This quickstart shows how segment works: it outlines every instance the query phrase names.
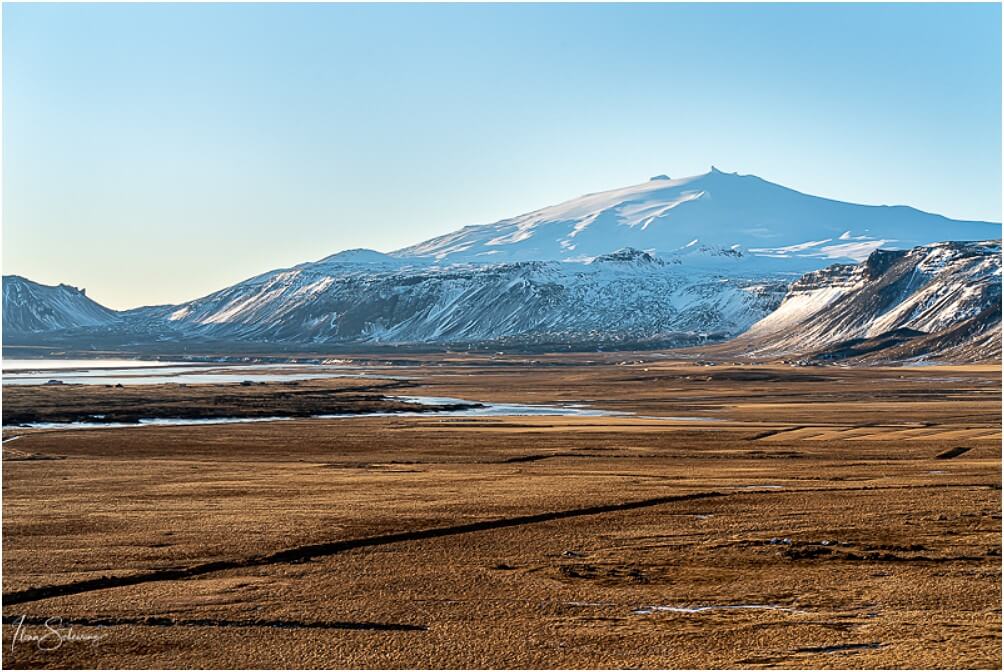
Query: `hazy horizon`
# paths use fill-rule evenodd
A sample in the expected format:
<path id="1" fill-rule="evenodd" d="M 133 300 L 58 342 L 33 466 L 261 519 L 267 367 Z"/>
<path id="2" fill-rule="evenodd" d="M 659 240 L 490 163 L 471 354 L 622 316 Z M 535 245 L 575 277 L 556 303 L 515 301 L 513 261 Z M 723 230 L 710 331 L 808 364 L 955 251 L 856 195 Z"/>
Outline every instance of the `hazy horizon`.
<path id="1" fill-rule="evenodd" d="M 677 177 L 717 168 L 757 176 L 809 194 L 856 203 L 906 205 L 956 219 L 1000 221 L 1000 5 L 472 5 L 4 5 L 4 272 L 47 284 L 72 283 L 109 308 L 187 301 L 272 268 L 290 266 L 358 246 L 389 251 L 473 224 L 488 223 L 592 192 L 636 184 L 662 172 Z"/>

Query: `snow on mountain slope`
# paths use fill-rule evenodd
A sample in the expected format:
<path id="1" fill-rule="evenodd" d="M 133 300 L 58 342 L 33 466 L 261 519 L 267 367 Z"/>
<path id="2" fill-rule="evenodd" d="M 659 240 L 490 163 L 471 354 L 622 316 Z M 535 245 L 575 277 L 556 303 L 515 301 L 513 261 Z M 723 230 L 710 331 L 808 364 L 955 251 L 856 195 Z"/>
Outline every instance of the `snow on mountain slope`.
<path id="1" fill-rule="evenodd" d="M 905 249 L 942 240 L 980 240 L 1000 237 L 1000 224 L 952 220 L 904 206 L 864 206 L 811 196 L 766 181 L 756 176 L 721 172 L 714 168 L 707 174 L 679 179 L 658 176 L 643 184 L 588 195 L 493 224 L 468 227 L 394 252 L 393 256 L 432 259 L 441 262 L 502 262 L 532 260 L 581 260 L 627 247 L 649 251 L 665 259 L 686 255 L 692 264 L 719 265 L 722 250 L 738 251 L 742 267 L 764 271 L 780 269 L 807 271 L 838 261 L 859 261 L 878 248 Z"/>
<path id="2" fill-rule="evenodd" d="M 86 297 L 84 291 L 64 284 L 49 286 L 36 283 L 20 276 L 3 276 L 3 329 L 12 333 L 31 333 L 79 328 L 109 326 L 119 322 L 118 314 Z"/>
<path id="3" fill-rule="evenodd" d="M 512 340 L 531 342 L 551 339 L 577 342 L 722 337 L 739 333 L 776 306 L 784 292 L 785 281 L 681 272 L 680 264 L 664 262 L 639 250 L 621 250 L 586 263 L 528 262 L 489 265 L 479 264 L 427 265 L 374 268 L 370 265 L 325 260 L 265 274 L 189 303 L 146 316 L 165 320 L 172 329 L 202 337 L 283 342 L 457 343 Z"/>
<path id="4" fill-rule="evenodd" d="M 790 281 L 837 261 L 867 261 L 859 266 L 833 266 L 798 280 L 780 310 L 758 324 L 747 346 L 794 351 L 820 347 L 840 339 L 870 339 L 904 327 L 931 335 L 949 329 L 983 339 L 985 318 L 974 317 L 1000 294 L 999 258 L 996 279 L 980 274 L 994 264 L 987 244 L 946 243 L 904 252 L 879 251 L 875 248 L 910 248 L 942 240 L 982 240 L 1000 237 L 1000 224 L 957 221 L 905 207 L 855 205 L 806 195 L 754 177 L 712 171 L 703 175 L 679 179 L 658 176 L 644 184 L 593 194 L 489 225 L 473 226 L 389 254 L 363 249 L 348 250 L 296 267 L 270 271 L 180 305 L 140 308 L 115 314 L 64 287 L 44 289 L 20 278 L 15 300 L 9 301 L 5 277 L 4 321 L 30 332 L 86 327 L 129 343 L 207 339 L 306 344 L 523 342 L 527 343 L 692 342 L 736 336 L 777 308 Z M 910 270 L 893 283 L 885 267 Z M 916 335 L 901 331 L 895 338 L 916 341 Z M 957 325 L 971 316 L 964 330 Z"/>
<path id="5" fill-rule="evenodd" d="M 896 348 L 898 352 L 921 356 L 936 356 L 950 348 L 965 348 L 968 343 L 982 343 L 972 351 L 973 359 L 998 353 L 1000 326 L 1001 275 L 1001 241 L 945 242 L 904 251 L 877 250 L 859 265 L 837 265 L 807 274 L 793 284 L 779 308 L 753 326 L 732 345 L 757 354 L 830 353 L 829 357 L 863 354 L 865 349 Z M 889 338 L 893 334 L 898 342 L 876 343 L 875 339 Z"/>

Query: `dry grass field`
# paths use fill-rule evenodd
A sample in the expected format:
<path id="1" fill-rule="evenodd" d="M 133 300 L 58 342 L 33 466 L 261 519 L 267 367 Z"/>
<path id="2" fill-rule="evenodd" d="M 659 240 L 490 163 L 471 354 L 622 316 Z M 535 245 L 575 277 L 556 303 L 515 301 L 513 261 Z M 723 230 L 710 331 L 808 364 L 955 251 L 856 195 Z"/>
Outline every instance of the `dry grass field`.
<path id="1" fill-rule="evenodd" d="M 293 420 L 251 424 L 54 431 L 5 430 L 3 477 L 3 654 L 5 667 L 298 667 L 566 668 L 589 667 L 997 668 L 1001 667 L 1001 367 L 847 368 L 832 367 L 716 366 L 584 356 L 491 359 L 432 357 L 384 370 L 417 383 L 400 394 L 525 403 L 575 403 L 631 414 L 614 417 L 369 417 Z M 74 634 L 49 651 L 33 640 L 53 617 Z M 343 379 L 302 385 L 315 393 L 347 387 Z M 272 384 L 245 389 L 241 394 L 273 394 Z"/>

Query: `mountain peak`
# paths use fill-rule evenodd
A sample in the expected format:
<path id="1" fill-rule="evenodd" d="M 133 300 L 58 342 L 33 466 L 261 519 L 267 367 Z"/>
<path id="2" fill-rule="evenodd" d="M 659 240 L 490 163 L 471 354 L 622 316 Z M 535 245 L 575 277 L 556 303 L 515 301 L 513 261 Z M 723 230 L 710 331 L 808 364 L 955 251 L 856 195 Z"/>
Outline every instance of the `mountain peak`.
<path id="1" fill-rule="evenodd" d="M 355 248 L 332 254 L 322 259 L 317 263 L 364 263 L 371 264 L 375 263 L 392 264 L 399 263 L 395 258 L 375 250 L 364 248 Z"/>
<path id="2" fill-rule="evenodd" d="M 759 179 L 755 175 L 745 174 L 741 174 L 737 171 L 730 172 L 721 170 L 716 165 L 711 165 L 709 171 L 700 177 L 718 177 L 741 178 L 747 178 L 751 177 L 755 179 Z"/>
<path id="3" fill-rule="evenodd" d="M 858 262 L 878 247 L 909 248 L 944 239 L 985 239 L 999 236 L 999 225 L 983 222 L 956 221 L 910 208 L 890 208 L 854 204 L 805 194 L 751 175 L 729 174 L 712 165 L 709 173 L 674 179 L 660 174 L 643 183 L 590 194 L 491 224 L 467 227 L 392 253 L 395 258 L 453 263 L 495 263 L 517 261 L 574 261 L 599 257 L 627 247 L 647 251 L 666 260 L 696 238 L 713 249 L 744 249 L 743 264 L 805 272 L 836 262 Z"/>

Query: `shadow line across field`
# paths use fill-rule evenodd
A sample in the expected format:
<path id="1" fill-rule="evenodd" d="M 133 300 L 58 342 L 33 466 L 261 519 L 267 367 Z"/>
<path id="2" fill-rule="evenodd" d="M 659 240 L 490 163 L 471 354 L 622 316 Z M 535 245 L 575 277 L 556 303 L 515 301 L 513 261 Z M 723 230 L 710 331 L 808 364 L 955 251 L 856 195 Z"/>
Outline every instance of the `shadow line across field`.
<path id="1" fill-rule="evenodd" d="M 877 486 L 780 490 L 744 490 L 730 492 L 710 491 L 664 496 L 624 502 L 598 505 L 418 530 L 413 530 L 300 546 L 275 552 L 270 554 L 202 563 L 185 567 L 167 568 L 123 576 L 101 577 L 63 584 L 35 587 L 3 594 L 4 607 L 105 589 L 132 586 L 151 582 L 181 580 L 227 570 L 281 564 L 293 564 L 357 549 L 521 526 L 583 516 L 587 516 L 640 509 L 673 503 L 741 495 L 772 495 L 821 491 L 838 492 L 892 490 L 922 488 L 987 488 L 985 484 L 940 483 L 905 486 Z"/>
<path id="2" fill-rule="evenodd" d="M 203 563 L 186 567 L 161 569 L 127 576 L 102 577 L 63 584 L 30 588 L 3 594 L 4 605 L 8 606 L 105 589 L 131 586 L 150 582 L 179 580 L 227 570 L 277 564 L 301 562 L 355 549 L 519 526 L 570 518 L 638 509 L 672 503 L 726 496 L 730 493 L 714 492 L 700 492 L 687 494 L 666 496 L 626 502 L 592 506 L 420 530 L 409 531 L 300 546 L 265 555 Z"/>

